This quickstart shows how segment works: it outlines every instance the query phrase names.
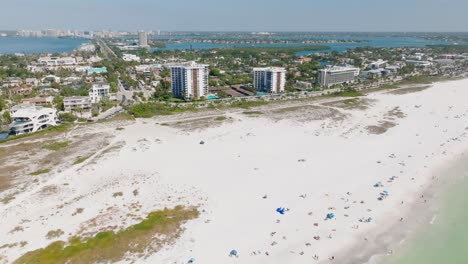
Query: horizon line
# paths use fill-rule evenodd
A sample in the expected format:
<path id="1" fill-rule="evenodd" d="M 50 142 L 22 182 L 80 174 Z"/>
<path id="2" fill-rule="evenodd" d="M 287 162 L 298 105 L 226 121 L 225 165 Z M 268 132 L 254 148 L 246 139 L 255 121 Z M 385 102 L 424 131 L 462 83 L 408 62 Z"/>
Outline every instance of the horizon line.
<path id="1" fill-rule="evenodd" d="M 318 31 L 288 30 L 223 30 L 173 30 L 151 29 L 147 30 L 137 29 L 132 30 L 116 29 L 82 29 L 60 28 L 53 28 L 33 29 L 29 29 L 25 28 L 23 29 L 0 29 L 0 32 L 9 31 L 14 31 L 29 30 L 33 31 L 48 30 L 68 30 L 91 31 L 105 31 L 109 30 L 115 32 L 127 32 L 150 31 L 170 32 L 191 33 L 251 33 L 256 32 L 279 33 L 468 33 L 468 30 L 464 31 L 436 31 L 416 30 L 412 31 L 396 30 L 384 30 L 380 31 L 368 30 L 338 30 Z"/>

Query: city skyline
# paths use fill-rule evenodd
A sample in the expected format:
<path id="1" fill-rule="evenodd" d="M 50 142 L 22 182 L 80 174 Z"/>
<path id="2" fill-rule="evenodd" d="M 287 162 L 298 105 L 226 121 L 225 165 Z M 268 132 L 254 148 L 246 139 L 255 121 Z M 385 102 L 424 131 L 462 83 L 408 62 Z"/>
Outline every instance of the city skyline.
<path id="1" fill-rule="evenodd" d="M 464 10 L 468 10 L 468 2 L 460 0 L 419 0 L 409 1 L 397 0 L 389 2 L 362 0 L 358 3 L 354 1 L 333 0 L 325 2 L 298 0 L 290 1 L 287 6 L 280 0 L 260 0 L 253 2 L 242 0 L 221 3 L 214 0 L 187 1 L 183 3 L 178 2 L 135 0 L 137 1 L 120 0 L 112 1 L 108 0 L 96 1 L 86 0 L 75 2 L 67 2 L 55 0 L 34 1 L 30 0 L 20 0 L 14 2 L 2 3 L 3 15 L 0 19 L 1 30 L 29 29 L 34 30 L 51 28 L 62 29 L 135 31 L 140 30 L 193 31 L 296 31 L 321 32 L 464 32 L 468 23 Z"/>

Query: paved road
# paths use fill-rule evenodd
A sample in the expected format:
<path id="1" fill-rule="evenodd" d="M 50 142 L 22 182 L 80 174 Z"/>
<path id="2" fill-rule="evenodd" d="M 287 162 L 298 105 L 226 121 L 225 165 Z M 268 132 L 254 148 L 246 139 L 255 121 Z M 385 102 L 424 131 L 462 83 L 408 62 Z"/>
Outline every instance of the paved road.
<path id="1" fill-rule="evenodd" d="M 118 106 L 111 108 L 106 111 L 99 114 L 98 116 L 90 118 L 89 120 L 95 122 L 104 119 L 109 118 L 122 111 L 123 111 L 123 108 L 121 106 Z"/>
<path id="2" fill-rule="evenodd" d="M 98 45 L 99 45 L 102 52 L 104 54 L 106 58 L 113 58 L 111 57 L 117 58 L 117 56 L 112 49 L 110 49 L 108 45 L 101 39 L 97 39 L 96 41 Z"/>

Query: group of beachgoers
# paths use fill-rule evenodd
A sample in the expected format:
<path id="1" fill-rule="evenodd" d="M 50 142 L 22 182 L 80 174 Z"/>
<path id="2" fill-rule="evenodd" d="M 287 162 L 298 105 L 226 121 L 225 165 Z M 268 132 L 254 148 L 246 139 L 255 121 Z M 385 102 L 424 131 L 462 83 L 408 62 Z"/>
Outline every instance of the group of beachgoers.
<path id="1" fill-rule="evenodd" d="M 390 196 L 390 191 L 385 187 L 389 187 L 405 175 L 404 170 L 399 170 L 400 176 L 391 176 L 385 180 L 385 185 L 381 180 L 369 186 L 371 188 L 376 191 L 376 199 L 381 202 L 385 202 Z M 328 207 L 328 212 L 324 212 L 324 217 L 323 221 L 333 221 L 337 219 L 336 208 L 332 206 Z M 376 219 L 371 215 L 360 217 L 357 223 L 351 226 L 351 228 L 357 230 L 361 224 L 371 223 Z M 331 255 L 323 258 L 317 254 L 313 254 L 311 259 L 317 262 L 323 259 L 338 263 L 335 256 Z M 460 138 L 466 137 L 468 133 L 464 132 L 457 137 L 449 138 L 440 144 L 441 147 L 445 147 L 446 143 L 460 141 Z M 289 208 L 280 206 L 274 210 L 280 217 L 288 217 Z M 272 252 L 256 250 L 250 253 L 251 256 L 262 256 L 260 255 L 270 256 Z M 236 258 L 240 256 L 238 250 L 234 249 L 228 252 L 229 257 Z M 395 166 L 405 167 L 409 165 L 405 161 L 395 162 Z M 322 238 L 320 235 L 313 235 L 311 241 L 321 242 Z M 342 198 L 346 203 L 351 202 L 352 193 L 347 191 L 346 196 L 350 199 Z M 427 197 L 421 194 L 420 199 L 423 203 L 427 203 Z M 337 231 L 336 229 L 332 229 L 330 234 L 325 238 L 333 239 L 332 233 Z M 278 235 L 277 231 L 272 231 L 269 237 L 277 237 Z M 387 158 L 394 159 L 398 157 L 394 154 L 390 154 Z M 304 251 L 296 252 L 290 251 L 294 254 L 305 255 Z M 365 204 L 365 201 L 353 201 L 354 204 Z M 272 248 L 279 243 L 274 241 L 269 244 Z M 307 194 L 302 194 L 298 196 L 303 199 L 307 199 Z M 304 246 L 309 247 L 313 246 L 312 242 L 307 242 Z M 415 176 L 407 178 L 415 183 Z M 268 199 L 268 195 L 266 194 L 260 197 L 263 199 Z M 298 159 L 298 162 L 302 163 L 307 161 L 304 159 Z M 316 222 L 312 225 L 318 228 L 320 224 Z M 348 210 L 351 205 L 346 205 L 343 209 Z M 398 217 L 400 222 L 404 221 L 404 217 Z M 276 219 L 277 224 L 281 223 L 281 219 Z M 421 134 L 415 134 L 416 138 L 420 138 Z M 441 150 L 441 154 L 446 154 L 446 150 Z M 373 209 L 367 209 L 367 213 L 371 213 Z M 414 157 L 413 155 L 406 156 L 410 159 Z M 401 201 L 400 204 L 404 205 L 406 201 Z M 366 237 L 364 237 L 365 242 L 370 240 Z M 282 240 L 286 240 L 286 236 L 282 236 Z M 383 164 L 382 161 L 377 161 L 378 164 Z M 432 179 L 433 181 L 437 178 L 433 175 Z M 310 216 L 314 213 L 311 212 L 307 214 Z M 351 217 L 347 214 L 344 214 L 345 217 Z M 433 127 L 440 128 L 437 124 Z M 427 160 L 431 155 L 426 155 Z M 447 133 L 447 130 L 443 130 L 443 133 Z M 431 154 L 434 156 L 435 152 Z M 468 132 L 468 127 L 466 129 Z"/>

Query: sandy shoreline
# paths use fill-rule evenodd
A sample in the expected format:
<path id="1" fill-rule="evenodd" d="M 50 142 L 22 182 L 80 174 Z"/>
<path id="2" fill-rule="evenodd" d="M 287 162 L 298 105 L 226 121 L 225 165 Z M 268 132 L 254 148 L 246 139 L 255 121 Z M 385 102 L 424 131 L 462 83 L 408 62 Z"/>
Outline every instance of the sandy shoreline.
<path id="1" fill-rule="evenodd" d="M 248 113 L 244 110 L 228 111 L 221 120 L 215 118 L 220 115 L 207 113 L 202 123 L 193 115 L 140 120 L 120 131 L 104 128 L 114 135 L 108 148 L 86 162 L 45 176 L 37 186 L 33 185 L 10 204 L 0 204 L 0 245 L 28 241 L 24 247 L 0 248 L 0 255 L 8 264 L 26 252 L 47 246 L 51 241 L 45 238 L 47 231 L 60 228 L 65 233 L 57 239 L 65 240 L 75 234 L 92 233 L 112 226 L 118 230 L 135 223 L 148 212 L 178 205 L 197 206 L 201 212 L 200 218 L 187 223 L 180 239 L 157 253 L 146 256 L 129 256 L 121 263 L 185 263 L 192 257 L 199 263 L 366 263 L 372 255 L 387 252 L 387 247 L 408 234 L 400 221 L 420 202 L 420 193 L 429 191 L 433 174 L 461 155 L 468 146 L 466 134 L 468 106 L 465 99 L 468 95 L 468 79 L 434 84 L 431 88 L 409 93 L 395 94 L 384 91 L 369 94 L 364 98 L 297 103 L 274 108 L 266 106 L 254 110 L 259 113 Z M 58 191 L 50 195 L 42 196 L 40 190 L 49 185 L 58 186 Z M 239 258 L 232 258 L 227 255 L 233 248 L 239 252 Z M 391 194 L 381 202 L 377 199 L 384 190 Z M 283 216 L 275 211 L 279 206 L 289 209 Z M 103 220 L 95 226 L 85 224 L 96 218 Z M 362 246 L 374 240 L 381 242 L 372 247 Z M 73 215 L 77 208 L 84 208 L 83 214 Z M 129 204 L 138 204 L 138 212 L 130 208 Z M 329 212 L 336 216 L 330 220 L 324 220 Z M 10 232 L 21 225 L 23 232 Z M 429 221 L 423 215 L 416 223 Z M 112 196 L 117 192 L 124 194 L 119 199 Z M 358 220 L 372 218 L 369 224 Z M 372 187 L 382 181 L 383 187 Z M 131 194 L 138 189 L 138 197 Z"/>
<path id="2" fill-rule="evenodd" d="M 422 232 L 424 232 L 432 226 L 435 221 L 438 221 L 439 211 L 446 201 L 441 200 L 441 197 L 453 187 L 463 176 L 467 172 L 468 156 L 464 154 L 468 152 L 468 148 L 463 153 L 453 159 L 432 172 L 433 177 L 428 185 L 415 195 L 417 198 L 412 201 L 404 201 L 410 205 L 401 214 L 404 219 L 402 222 L 390 224 L 382 228 L 377 228 L 369 233 L 368 241 L 361 241 L 360 246 L 353 247 L 342 253 L 340 258 L 347 259 L 341 263 L 358 263 L 375 264 L 384 263 L 387 257 L 398 253 L 406 247 L 408 243 Z"/>

